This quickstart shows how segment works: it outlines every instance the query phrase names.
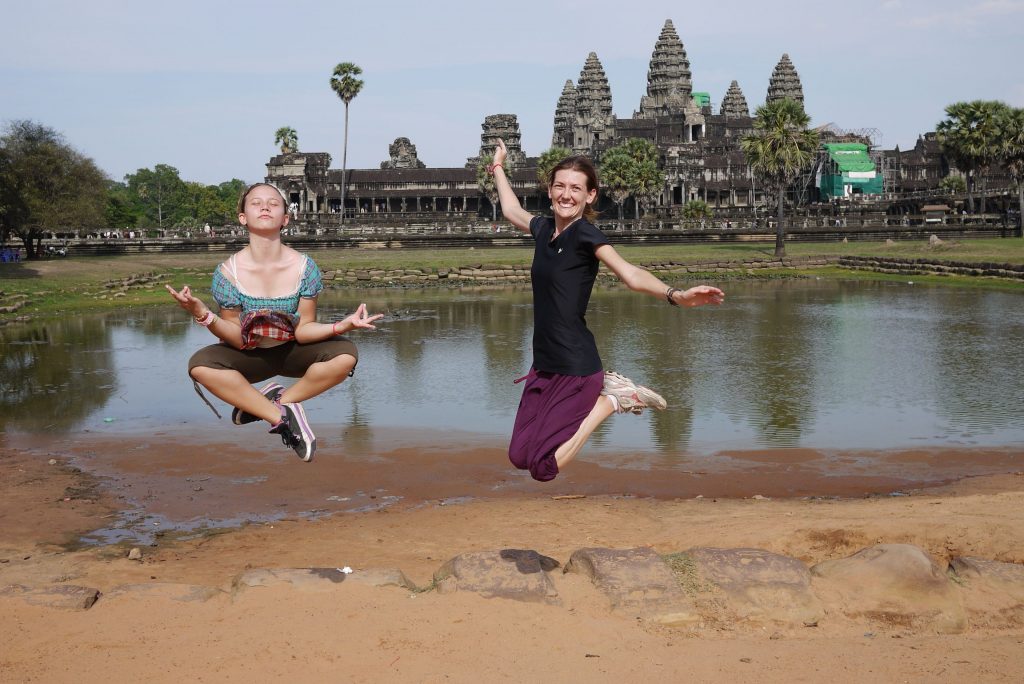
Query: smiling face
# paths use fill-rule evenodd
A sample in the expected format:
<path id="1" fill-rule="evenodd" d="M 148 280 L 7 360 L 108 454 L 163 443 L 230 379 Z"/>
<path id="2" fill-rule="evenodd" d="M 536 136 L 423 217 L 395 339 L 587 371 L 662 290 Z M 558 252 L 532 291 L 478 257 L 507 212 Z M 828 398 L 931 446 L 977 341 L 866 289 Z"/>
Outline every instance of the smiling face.
<path id="1" fill-rule="evenodd" d="M 261 184 L 250 188 L 243 198 L 243 205 L 238 217 L 240 224 L 252 230 L 266 229 L 277 230 L 288 224 L 288 217 L 284 200 L 280 192 L 272 186 Z"/>
<path id="2" fill-rule="evenodd" d="M 569 169 L 560 169 L 555 174 L 552 182 L 549 187 L 549 196 L 555 216 L 565 222 L 571 222 L 582 216 L 587 206 L 595 200 L 597 193 L 597 188 L 590 189 L 587 175 L 580 171 Z"/>

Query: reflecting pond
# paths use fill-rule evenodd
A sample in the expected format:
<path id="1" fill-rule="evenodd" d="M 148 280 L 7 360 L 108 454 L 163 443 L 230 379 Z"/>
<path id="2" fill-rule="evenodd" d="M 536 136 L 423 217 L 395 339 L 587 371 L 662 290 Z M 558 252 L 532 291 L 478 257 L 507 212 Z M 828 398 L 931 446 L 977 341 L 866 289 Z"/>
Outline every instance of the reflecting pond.
<path id="1" fill-rule="evenodd" d="M 826 449 L 883 449 L 925 446 L 1024 446 L 1024 295 L 1016 292 L 970 290 L 899 283 L 804 279 L 728 282 L 725 306 L 678 311 L 657 300 L 614 288 L 595 291 L 588 318 L 606 366 L 661 391 L 671 407 L 663 413 L 612 418 L 594 437 L 591 448 L 669 454 L 786 447 Z M 322 319 L 340 318 L 359 300 L 388 315 L 377 331 L 353 334 L 362 354 L 355 377 L 306 405 L 313 426 L 473 432 L 502 442 L 510 431 L 521 387 L 511 382 L 529 370 L 532 317 L 529 289 L 450 289 L 327 291 L 321 298 Z M 169 301 L 169 306 L 0 328 L 0 432 L 145 432 L 177 425 L 196 431 L 225 427 L 196 396 L 184 369 L 189 355 L 212 338 Z"/>

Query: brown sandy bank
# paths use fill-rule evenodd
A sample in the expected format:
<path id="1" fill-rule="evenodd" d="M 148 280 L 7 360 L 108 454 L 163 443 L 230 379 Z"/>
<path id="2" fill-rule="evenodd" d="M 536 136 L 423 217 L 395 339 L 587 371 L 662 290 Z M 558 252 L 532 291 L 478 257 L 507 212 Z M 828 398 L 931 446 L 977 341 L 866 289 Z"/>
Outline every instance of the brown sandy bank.
<path id="1" fill-rule="evenodd" d="M 1024 476 L 1010 473 L 974 477 L 929 488 L 907 488 L 906 495 L 832 499 L 776 498 L 768 488 L 758 492 L 771 499 L 712 496 L 633 496 L 628 479 L 613 493 L 585 462 L 561 488 L 541 488 L 504 472 L 508 485 L 495 488 L 484 460 L 465 454 L 431 460 L 441 492 L 427 496 L 430 486 L 389 506 L 324 517 L 298 515 L 305 505 L 288 505 L 283 518 L 192 538 L 154 537 L 140 561 L 129 561 L 123 545 L 70 549 L 62 545 L 117 518 L 128 483 L 132 505 L 151 503 L 170 519 L 194 509 L 203 495 L 233 501 L 223 511 L 239 509 L 229 481 L 251 477 L 243 459 L 229 451 L 199 480 L 165 449 L 142 450 L 132 441 L 102 450 L 146 454 L 135 474 L 109 464 L 88 439 L 78 446 L 49 444 L 57 463 L 49 466 L 46 452 L 12 447 L 0 448 L 0 586 L 70 584 L 94 587 L 110 597 L 118 585 L 174 582 L 225 588 L 247 568 L 324 567 L 396 567 L 421 586 L 443 562 L 461 553 L 509 548 L 533 549 L 564 562 L 581 546 L 650 547 L 662 554 L 699 546 L 762 548 L 812 563 L 847 556 L 876 542 L 917 544 L 940 563 L 960 554 L 1024 564 Z M 741 624 L 684 630 L 656 625 L 609 610 L 606 597 L 578 574 L 559 577 L 560 607 L 483 597 L 472 593 L 441 594 L 345 583 L 338 592 L 310 594 L 272 587 L 190 604 L 142 594 L 102 599 L 87 612 L 35 606 L 16 598 L 0 598 L 0 681 L 97 681 L 134 678 L 149 681 L 569 681 L 821 681 L 1020 681 L 1024 674 L 1024 626 L 973 624 L 963 635 L 939 636 L 895 626 L 874 630 L 836 616 L 813 627 L 766 629 Z M 96 472 L 111 478 L 106 488 L 64 464 L 91 451 Z M 286 467 L 307 481 L 335 471 L 273 461 L 260 467 L 271 475 Z M 302 501 L 301 487 L 289 489 L 287 477 L 273 486 L 275 502 Z M 401 467 L 384 452 L 362 479 Z M 442 470 L 444 464 L 477 473 L 479 488 Z M 431 471 L 428 466 L 414 466 L 417 477 Z M 586 494 L 585 498 L 552 498 L 563 494 Z M 172 502 L 191 496 L 190 508 Z M 797 455 L 785 467 L 808 459 Z"/>

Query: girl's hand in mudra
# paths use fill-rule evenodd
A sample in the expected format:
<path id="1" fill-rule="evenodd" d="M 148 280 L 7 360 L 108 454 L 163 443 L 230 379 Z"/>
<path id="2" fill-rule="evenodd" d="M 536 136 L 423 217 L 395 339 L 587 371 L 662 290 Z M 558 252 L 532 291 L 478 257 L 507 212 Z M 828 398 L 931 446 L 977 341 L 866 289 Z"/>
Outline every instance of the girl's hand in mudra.
<path id="1" fill-rule="evenodd" d="M 383 318 L 384 314 L 369 315 L 364 302 L 357 307 L 356 311 L 335 325 L 342 325 L 347 326 L 351 329 L 377 329 L 372 323 L 377 320 Z"/>
<path id="2" fill-rule="evenodd" d="M 169 293 L 178 303 L 180 307 L 187 311 L 194 317 L 198 318 L 206 313 L 207 308 L 201 300 L 192 295 L 189 285 L 184 285 L 180 291 L 176 291 L 169 285 L 164 286 Z"/>

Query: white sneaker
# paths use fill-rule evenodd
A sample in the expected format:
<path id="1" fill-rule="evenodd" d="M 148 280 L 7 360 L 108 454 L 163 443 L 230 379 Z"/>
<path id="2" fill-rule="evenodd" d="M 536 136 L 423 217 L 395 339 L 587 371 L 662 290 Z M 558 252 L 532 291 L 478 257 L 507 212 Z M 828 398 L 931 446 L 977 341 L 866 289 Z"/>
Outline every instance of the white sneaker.
<path id="1" fill-rule="evenodd" d="M 641 414 L 644 408 L 651 408 L 659 410 L 667 409 L 667 404 L 663 397 L 647 387 L 636 384 L 629 379 L 613 371 L 606 371 L 604 375 L 604 382 L 601 394 L 613 396 L 617 400 L 620 413 L 631 412 L 637 414 Z"/>

